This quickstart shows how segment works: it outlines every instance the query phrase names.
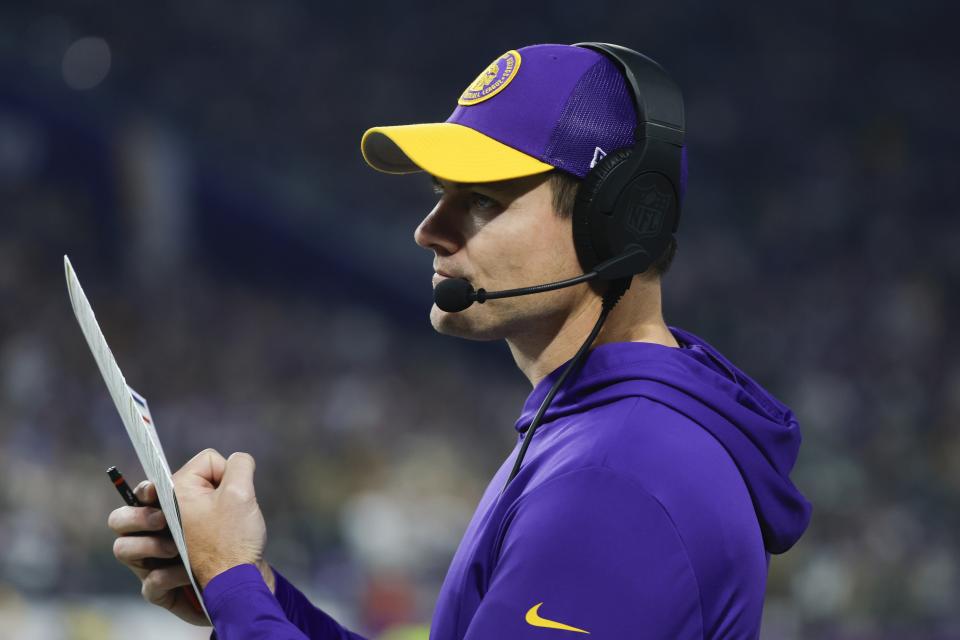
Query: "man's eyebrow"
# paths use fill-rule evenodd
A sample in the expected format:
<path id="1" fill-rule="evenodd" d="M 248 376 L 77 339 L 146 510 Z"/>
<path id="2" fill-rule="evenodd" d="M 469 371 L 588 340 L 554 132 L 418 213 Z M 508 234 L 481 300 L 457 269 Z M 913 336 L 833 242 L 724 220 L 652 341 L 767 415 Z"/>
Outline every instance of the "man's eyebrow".
<path id="1" fill-rule="evenodd" d="M 496 182 L 478 183 L 465 183 L 452 181 L 448 181 L 455 189 L 466 190 L 476 187 L 480 187 L 486 189 L 500 192 L 504 192 L 504 187 Z M 444 186 L 436 177 L 431 175 L 430 177 L 433 185 L 443 190 Z"/>

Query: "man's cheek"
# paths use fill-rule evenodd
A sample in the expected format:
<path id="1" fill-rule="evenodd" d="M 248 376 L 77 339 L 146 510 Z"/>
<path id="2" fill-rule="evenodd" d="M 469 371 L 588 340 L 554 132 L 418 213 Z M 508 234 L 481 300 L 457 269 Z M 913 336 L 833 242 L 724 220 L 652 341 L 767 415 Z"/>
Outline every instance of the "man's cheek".
<path id="1" fill-rule="evenodd" d="M 488 259 L 482 274 L 482 278 L 476 286 L 485 288 L 489 291 L 493 291 L 524 286 L 529 269 L 530 255 L 532 251 L 537 251 L 529 237 L 526 242 L 518 242 L 514 239 L 515 244 L 508 244 L 503 248 L 508 250 L 497 252 Z"/>

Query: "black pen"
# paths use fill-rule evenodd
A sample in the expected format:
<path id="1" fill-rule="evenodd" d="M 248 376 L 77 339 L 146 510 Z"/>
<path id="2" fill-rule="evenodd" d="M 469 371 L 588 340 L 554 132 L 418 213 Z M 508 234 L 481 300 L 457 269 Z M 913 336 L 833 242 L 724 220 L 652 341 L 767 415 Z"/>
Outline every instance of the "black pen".
<path id="1" fill-rule="evenodd" d="M 142 506 L 116 466 L 111 466 L 107 471 L 109 477 L 128 506 Z"/>

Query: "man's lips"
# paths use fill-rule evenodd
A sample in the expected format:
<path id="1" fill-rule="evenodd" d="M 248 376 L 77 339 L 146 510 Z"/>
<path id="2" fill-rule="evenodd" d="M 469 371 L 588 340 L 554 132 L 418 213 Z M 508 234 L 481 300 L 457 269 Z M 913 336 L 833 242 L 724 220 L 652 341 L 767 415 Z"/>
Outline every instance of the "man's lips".
<path id="1" fill-rule="evenodd" d="M 436 287 L 438 283 L 446 279 L 455 278 L 460 278 L 463 276 L 459 276 L 440 270 L 436 270 L 434 275 L 432 279 L 433 286 Z"/>
<path id="2" fill-rule="evenodd" d="M 444 281 L 442 280 L 448 279 L 454 277 L 442 272 L 435 272 L 432 279 L 432 283 L 435 288 L 438 283 Z"/>

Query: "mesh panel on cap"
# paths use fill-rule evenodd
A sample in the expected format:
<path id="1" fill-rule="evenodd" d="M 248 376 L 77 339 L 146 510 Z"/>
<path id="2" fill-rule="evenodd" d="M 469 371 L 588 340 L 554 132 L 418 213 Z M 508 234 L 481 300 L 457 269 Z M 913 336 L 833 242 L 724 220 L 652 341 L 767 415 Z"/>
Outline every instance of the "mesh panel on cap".
<path id="1" fill-rule="evenodd" d="M 545 152 L 545 162 L 582 178 L 586 177 L 597 146 L 607 155 L 615 150 L 632 145 L 637 118 L 630 89 L 625 79 L 614 63 L 599 53 L 600 58 L 581 78 L 570 95 L 563 112 L 553 131 Z"/>
<path id="2" fill-rule="evenodd" d="M 586 72 L 575 87 L 556 126 L 553 131 L 543 161 L 583 179 L 589 171 L 597 146 L 606 154 L 634 144 L 633 136 L 637 118 L 631 89 L 616 64 L 602 55 L 598 62 Z M 679 181 L 679 201 L 683 203 L 687 187 L 688 175 L 687 146 L 681 148 L 681 161 Z"/>

